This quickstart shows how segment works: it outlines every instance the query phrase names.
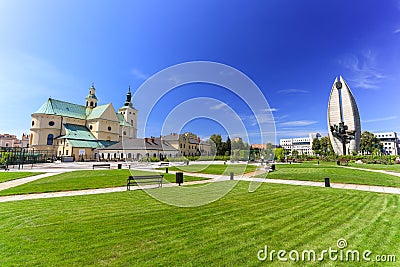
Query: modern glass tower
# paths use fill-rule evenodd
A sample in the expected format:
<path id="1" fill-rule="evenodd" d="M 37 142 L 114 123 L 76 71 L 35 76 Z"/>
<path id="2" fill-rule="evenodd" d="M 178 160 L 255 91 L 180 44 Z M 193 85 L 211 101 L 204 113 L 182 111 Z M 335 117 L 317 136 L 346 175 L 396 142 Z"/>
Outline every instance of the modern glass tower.
<path id="1" fill-rule="evenodd" d="M 354 153 L 358 153 L 359 147 L 360 146 L 361 130 L 360 117 L 356 102 L 352 93 L 348 85 L 343 78 L 344 77 L 338 76 L 335 80 L 331 90 L 328 105 L 328 111 L 327 115 L 329 136 L 335 153 L 339 155 L 346 155 Z"/>

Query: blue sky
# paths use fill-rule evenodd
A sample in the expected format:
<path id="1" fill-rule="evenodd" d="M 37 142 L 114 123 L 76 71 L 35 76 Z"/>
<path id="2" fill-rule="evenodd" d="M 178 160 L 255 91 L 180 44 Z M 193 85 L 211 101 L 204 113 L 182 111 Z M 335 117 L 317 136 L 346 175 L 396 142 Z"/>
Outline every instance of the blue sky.
<path id="1" fill-rule="evenodd" d="M 357 101 L 363 130 L 400 132 L 398 106 L 400 95 L 400 1 L 320 1 L 316 0 L 298 1 L 285 0 L 251 1 L 38 1 L 16 1 L 0 2 L 0 133 L 20 134 L 29 131 L 31 114 L 49 97 L 82 104 L 90 86 L 94 81 L 100 104 L 112 102 L 115 108 L 122 106 L 129 83 L 134 93 L 147 78 L 168 67 L 189 61 L 211 61 L 226 64 L 246 74 L 261 90 L 275 119 L 277 138 L 304 136 L 311 132 L 327 133 L 326 112 L 330 89 L 336 76 L 342 75 L 349 85 Z M 243 123 L 252 131 L 251 113 L 241 99 L 216 85 L 194 83 L 177 87 L 160 101 L 151 116 L 151 124 L 144 120 L 140 111 L 146 99 L 132 99 L 139 112 L 139 126 L 147 127 L 146 135 L 159 135 L 166 115 L 177 105 L 193 98 L 204 97 L 221 101 L 209 104 L 209 108 L 215 112 L 224 112 L 223 102 L 242 118 Z M 190 130 L 205 138 L 214 132 L 225 134 L 224 125 L 202 118 L 181 125 L 181 130 Z M 249 135 L 250 142 L 257 143 L 261 138 L 255 133 Z M 227 119 L 221 124 L 230 124 Z"/>

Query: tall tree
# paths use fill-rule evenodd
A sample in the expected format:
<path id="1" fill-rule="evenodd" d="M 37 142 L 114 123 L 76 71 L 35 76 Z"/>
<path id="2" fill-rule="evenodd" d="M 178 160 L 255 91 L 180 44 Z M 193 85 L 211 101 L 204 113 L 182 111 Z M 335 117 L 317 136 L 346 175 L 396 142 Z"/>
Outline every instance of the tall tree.
<path id="1" fill-rule="evenodd" d="M 321 146 L 319 138 L 314 138 L 312 144 L 312 149 L 314 152 L 314 154 L 320 154 Z"/>
<path id="2" fill-rule="evenodd" d="M 232 149 L 231 144 L 231 140 L 228 135 L 226 142 L 224 144 L 224 151 L 226 152 L 224 152 L 226 156 L 230 156 L 231 154 L 231 149 Z"/>
<path id="3" fill-rule="evenodd" d="M 375 151 L 376 152 L 377 150 L 382 151 L 383 146 L 380 142 L 378 138 L 372 133 L 368 131 L 364 131 L 361 135 L 360 146 L 360 150 L 362 153 L 363 154 L 371 154 Z"/>
<path id="4" fill-rule="evenodd" d="M 209 138 L 214 142 L 216 149 L 216 155 L 221 156 L 223 156 L 225 153 L 223 145 L 224 147 L 224 145 L 222 141 L 222 138 L 220 134 L 214 134 Z"/>
<path id="5" fill-rule="evenodd" d="M 275 149 L 275 156 L 277 161 L 283 161 L 284 159 L 284 149 L 280 147 L 279 147 Z"/>

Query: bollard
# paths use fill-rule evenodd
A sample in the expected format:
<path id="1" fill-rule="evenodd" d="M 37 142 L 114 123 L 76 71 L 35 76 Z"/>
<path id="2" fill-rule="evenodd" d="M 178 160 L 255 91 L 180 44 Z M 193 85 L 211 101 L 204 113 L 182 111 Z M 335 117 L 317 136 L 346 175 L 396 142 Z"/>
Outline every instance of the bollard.
<path id="1" fill-rule="evenodd" d="M 183 172 L 176 172 L 176 183 L 180 184 L 179 185 L 180 187 L 182 183 L 183 185 Z"/>
<path id="2" fill-rule="evenodd" d="M 168 167 L 166 167 L 165 172 L 166 173 L 168 173 Z"/>
<path id="3" fill-rule="evenodd" d="M 324 178 L 325 182 L 325 187 L 330 187 L 330 178 Z"/>
<path id="4" fill-rule="evenodd" d="M 232 172 L 230 172 L 230 180 L 234 180 L 234 173 Z"/>

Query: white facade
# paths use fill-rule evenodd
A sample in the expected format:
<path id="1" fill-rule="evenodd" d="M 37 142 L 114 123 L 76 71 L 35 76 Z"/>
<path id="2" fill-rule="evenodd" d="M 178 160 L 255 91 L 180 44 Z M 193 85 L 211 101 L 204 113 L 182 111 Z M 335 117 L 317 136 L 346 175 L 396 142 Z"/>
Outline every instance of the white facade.
<path id="1" fill-rule="evenodd" d="M 385 151 L 388 155 L 399 155 L 399 140 L 396 132 L 382 132 L 373 134 L 379 139 L 382 144 Z"/>
<path id="2" fill-rule="evenodd" d="M 321 137 L 322 136 L 318 133 L 310 133 L 308 137 L 291 138 L 287 139 L 280 139 L 280 146 L 286 150 L 289 150 L 291 155 L 294 150 L 298 151 L 299 155 L 314 155 L 312 148 L 312 145 L 313 139 Z"/>

